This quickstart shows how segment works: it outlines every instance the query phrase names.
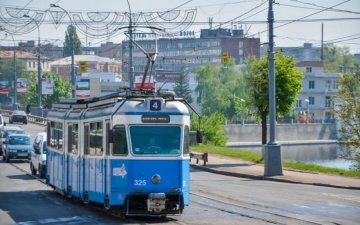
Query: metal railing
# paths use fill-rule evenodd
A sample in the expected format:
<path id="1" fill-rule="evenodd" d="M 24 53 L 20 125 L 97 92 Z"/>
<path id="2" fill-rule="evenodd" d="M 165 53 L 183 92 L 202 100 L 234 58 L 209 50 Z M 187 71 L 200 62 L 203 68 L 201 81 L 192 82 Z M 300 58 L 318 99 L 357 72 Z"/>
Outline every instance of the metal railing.
<path id="1" fill-rule="evenodd" d="M 28 122 L 31 122 L 39 125 L 46 126 L 47 122 L 47 119 L 43 117 L 39 116 L 35 116 L 35 115 L 28 114 L 27 117 Z M 2 115 L 8 117 L 11 115 L 12 110 L 8 110 L 0 109 L 1 116 Z"/>

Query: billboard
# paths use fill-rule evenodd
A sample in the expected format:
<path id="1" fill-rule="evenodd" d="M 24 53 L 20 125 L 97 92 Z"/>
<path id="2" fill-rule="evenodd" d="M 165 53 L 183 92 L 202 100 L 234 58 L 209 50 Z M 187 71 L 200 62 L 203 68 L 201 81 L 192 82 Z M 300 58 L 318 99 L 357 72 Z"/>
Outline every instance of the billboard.
<path id="1" fill-rule="evenodd" d="M 27 91 L 28 82 L 26 78 L 18 78 L 17 80 L 16 89 L 18 93 L 26 93 Z"/>
<path id="2" fill-rule="evenodd" d="M 42 94 L 45 95 L 52 95 L 53 93 L 54 86 L 54 82 L 52 78 L 42 78 Z"/>
<path id="3" fill-rule="evenodd" d="M 76 97 L 90 97 L 90 78 L 77 78 L 76 83 Z"/>
<path id="4" fill-rule="evenodd" d="M 9 85 L 9 81 L 5 81 L 3 80 L 1 81 L 0 82 L 0 93 L 4 94 L 8 94 L 10 90 Z"/>

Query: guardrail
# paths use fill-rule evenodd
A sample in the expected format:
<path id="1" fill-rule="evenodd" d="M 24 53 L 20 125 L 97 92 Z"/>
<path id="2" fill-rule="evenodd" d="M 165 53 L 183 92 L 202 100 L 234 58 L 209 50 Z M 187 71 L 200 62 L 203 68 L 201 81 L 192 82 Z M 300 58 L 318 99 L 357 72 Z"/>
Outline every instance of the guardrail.
<path id="1" fill-rule="evenodd" d="M 28 122 L 34 123 L 39 125 L 46 126 L 47 122 L 47 119 L 43 117 L 31 115 L 32 114 L 28 114 L 27 117 Z M 10 110 L 0 110 L 1 115 L 8 117 L 10 116 L 12 111 Z"/>
<path id="2" fill-rule="evenodd" d="M 206 166 L 206 164 L 208 161 L 208 153 L 201 153 L 195 152 L 191 152 L 189 153 L 190 157 L 190 162 L 192 158 L 196 159 L 196 164 L 200 163 L 199 162 L 199 160 L 203 160 L 203 165 Z"/>

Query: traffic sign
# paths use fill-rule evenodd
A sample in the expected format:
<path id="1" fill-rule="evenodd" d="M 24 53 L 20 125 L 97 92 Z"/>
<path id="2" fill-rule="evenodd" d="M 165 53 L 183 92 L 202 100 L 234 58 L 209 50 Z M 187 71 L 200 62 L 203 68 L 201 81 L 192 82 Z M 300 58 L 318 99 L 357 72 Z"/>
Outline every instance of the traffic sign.
<path id="1" fill-rule="evenodd" d="M 228 52 L 222 52 L 221 57 L 221 62 L 222 64 L 226 64 L 230 62 L 229 61 L 230 56 Z"/>

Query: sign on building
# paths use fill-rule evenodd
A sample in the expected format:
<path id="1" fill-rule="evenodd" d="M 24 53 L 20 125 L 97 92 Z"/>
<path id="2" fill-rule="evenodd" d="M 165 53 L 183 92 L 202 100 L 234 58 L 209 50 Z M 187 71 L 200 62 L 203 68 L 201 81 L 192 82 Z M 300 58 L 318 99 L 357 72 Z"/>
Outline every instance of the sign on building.
<path id="1" fill-rule="evenodd" d="M 3 81 L 5 80 L 1 81 L 0 82 L 0 93 L 4 94 L 8 94 L 10 90 L 9 85 L 9 81 Z"/>
<path id="2" fill-rule="evenodd" d="M 17 81 L 16 88 L 18 93 L 25 93 L 27 92 L 27 88 L 28 82 L 26 78 L 18 78 Z"/>
<path id="3" fill-rule="evenodd" d="M 80 60 L 79 65 L 80 74 L 87 73 L 88 65 L 86 61 L 81 61 Z"/>
<path id="4" fill-rule="evenodd" d="M 230 56 L 228 52 L 222 52 L 221 55 L 221 62 L 222 64 L 226 64 L 229 63 Z"/>
<path id="5" fill-rule="evenodd" d="M 42 94 L 45 95 L 52 95 L 53 93 L 54 84 L 53 79 L 49 78 L 42 78 Z"/>
<path id="6" fill-rule="evenodd" d="M 90 78 L 77 78 L 76 83 L 76 97 L 80 97 L 81 98 L 86 97 L 90 97 Z"/>

